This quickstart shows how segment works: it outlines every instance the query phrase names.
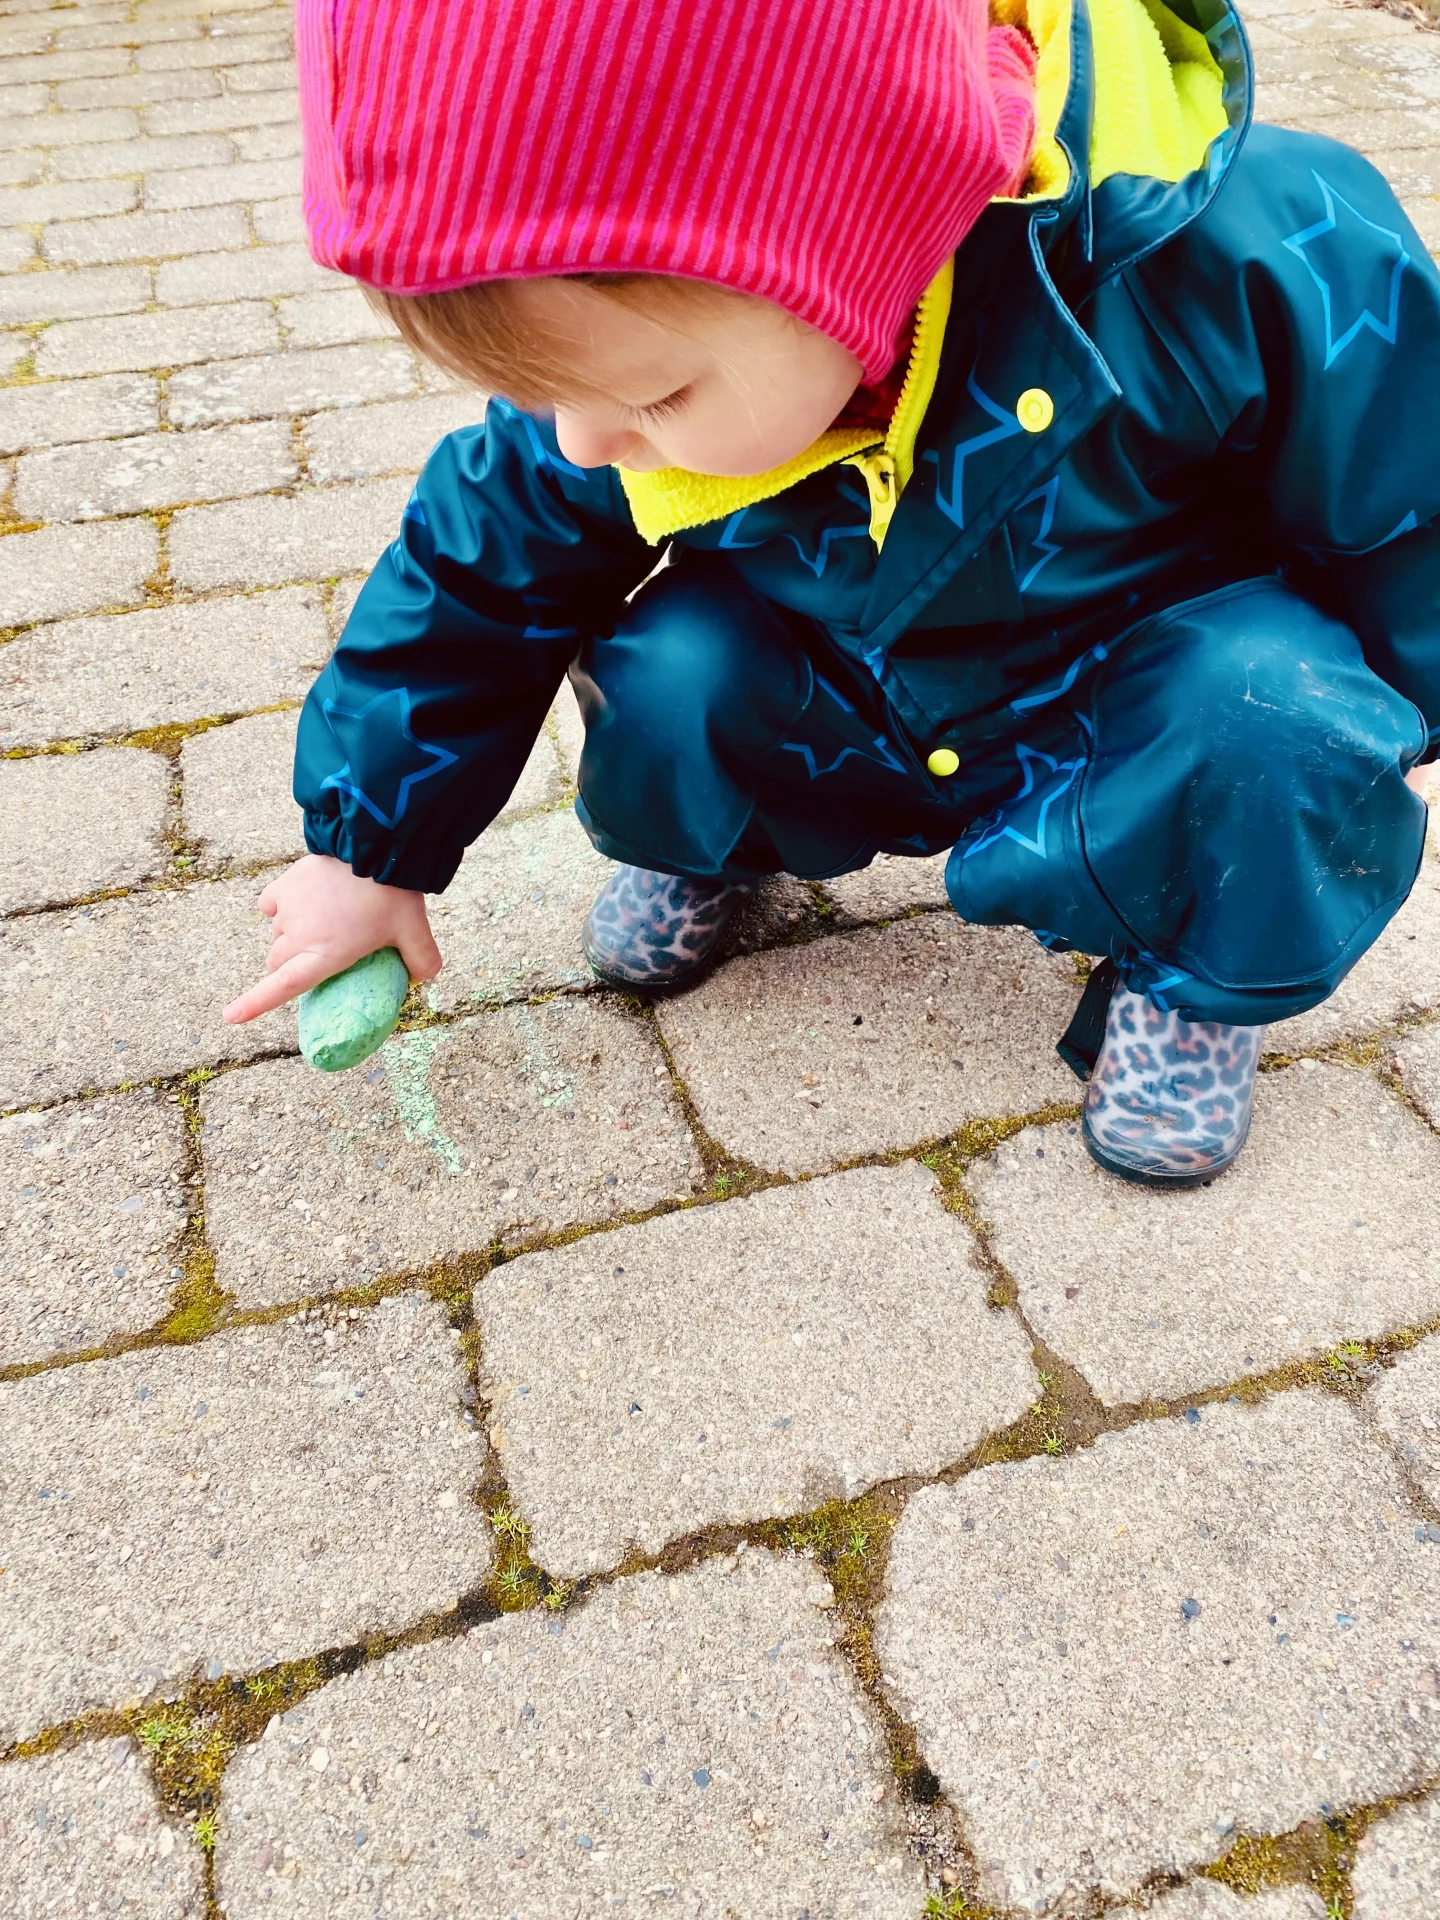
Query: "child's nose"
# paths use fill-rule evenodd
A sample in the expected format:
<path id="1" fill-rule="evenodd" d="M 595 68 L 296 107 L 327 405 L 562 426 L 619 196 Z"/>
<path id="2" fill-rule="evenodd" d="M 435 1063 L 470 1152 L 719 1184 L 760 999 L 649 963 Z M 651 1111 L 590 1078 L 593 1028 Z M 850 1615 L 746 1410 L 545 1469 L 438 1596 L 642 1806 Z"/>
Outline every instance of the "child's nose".
<path id="1" fill-rule="evenodd" d="M 590 468 L 616 464 L 639 445 L 640 436 L 632 430 L 610 426 L 558 408 L 555 417 L 556 435 L 562 457 L 580 467 Z"/>

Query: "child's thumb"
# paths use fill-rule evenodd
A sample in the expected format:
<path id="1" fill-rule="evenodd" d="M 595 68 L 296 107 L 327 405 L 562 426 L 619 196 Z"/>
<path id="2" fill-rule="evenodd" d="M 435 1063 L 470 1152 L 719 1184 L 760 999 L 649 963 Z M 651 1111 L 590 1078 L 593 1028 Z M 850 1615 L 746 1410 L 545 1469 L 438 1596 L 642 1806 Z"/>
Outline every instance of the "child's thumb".
<path id="1" fill-rule="evenodd" d="M 435 977 L 443 966 L 443 957 L 428 924 L 423 922 L 420 927 L 398 942 L 401 955 L 413 981 L 426 981 Z"/>

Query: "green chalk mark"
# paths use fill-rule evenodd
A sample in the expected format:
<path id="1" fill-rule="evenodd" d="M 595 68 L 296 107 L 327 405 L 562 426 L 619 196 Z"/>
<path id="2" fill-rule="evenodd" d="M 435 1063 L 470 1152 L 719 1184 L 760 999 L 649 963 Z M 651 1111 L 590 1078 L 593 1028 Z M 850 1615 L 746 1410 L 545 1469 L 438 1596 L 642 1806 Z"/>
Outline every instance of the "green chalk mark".
<path id="1" fill-rule="evenodd" d="M 354 1067 L 375 1052 L 393 1032 L 409 987 L 409 974 L 397 950 L 389 946 L 370 955 L 301 996 L 298 1009 L 299 1044 L 303 1056 L 311 1066 L 329 1073 Z"/>
<path id="2" fill-rule="evenodd" d="M 431 1030 L 402 1035 L 387 1051 L 388 1084 L 395 1110 L 407 1140 L 425 1142 L 449 1174 L 461 1174 L 465 1164 L 461 1148 L 440 1129 L 436 1104 L 430 1084 L 430 1072 L 436 1052 L 445 1034 Z"/>

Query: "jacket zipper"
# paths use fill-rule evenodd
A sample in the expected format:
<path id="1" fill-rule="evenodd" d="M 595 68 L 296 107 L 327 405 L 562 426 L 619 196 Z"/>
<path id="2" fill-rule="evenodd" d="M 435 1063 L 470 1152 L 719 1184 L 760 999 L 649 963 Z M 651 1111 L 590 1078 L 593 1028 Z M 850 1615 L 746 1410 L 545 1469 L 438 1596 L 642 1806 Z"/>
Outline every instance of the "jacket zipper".
<path id="1" fill-rule="evenodd" d="M 881 549 L 898 502 L 896 463 L 892 454 L 884 447 L 878 447 L 847 459 L 844 464 L 858 470 L 864 479 L 869 497 L 871 511 L 869 533 L 877 549 Z"/>
<path id="2" fill-rule="evenodd" d="M 915 437 L 931 399 L 938 370 L 938 356 L 949 314 L 953 287 L 953 261 L 946 261 L 920 300 L 906 374 L 884 443 L 843 461 L 863 474 L 871 504 L 870 537 L 880 551 L 903 489 L 910 479 Z"/>

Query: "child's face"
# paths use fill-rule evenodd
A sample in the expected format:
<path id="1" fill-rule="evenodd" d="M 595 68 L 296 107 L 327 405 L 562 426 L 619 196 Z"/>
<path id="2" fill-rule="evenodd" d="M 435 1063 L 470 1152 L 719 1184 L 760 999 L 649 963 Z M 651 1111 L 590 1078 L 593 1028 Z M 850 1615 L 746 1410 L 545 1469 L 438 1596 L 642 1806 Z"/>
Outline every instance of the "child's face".
<path id="1" fill-rule="evenodd" d="M 666 319 L 642 312 L 582 283 L 545 277 L 521 283 L 516 289 L 523 317 L 541 330 L 607 399 L 556 405 L 555 424 L 561 454 L 579 467 L 621 466 L 640 473 L 675 467 L 718 476 L 761 474 L 798 456 L 830 425 L 862 378 L 861 364 L 841 346 L 768 301 L 741 295 L 704 295 Z"/>

